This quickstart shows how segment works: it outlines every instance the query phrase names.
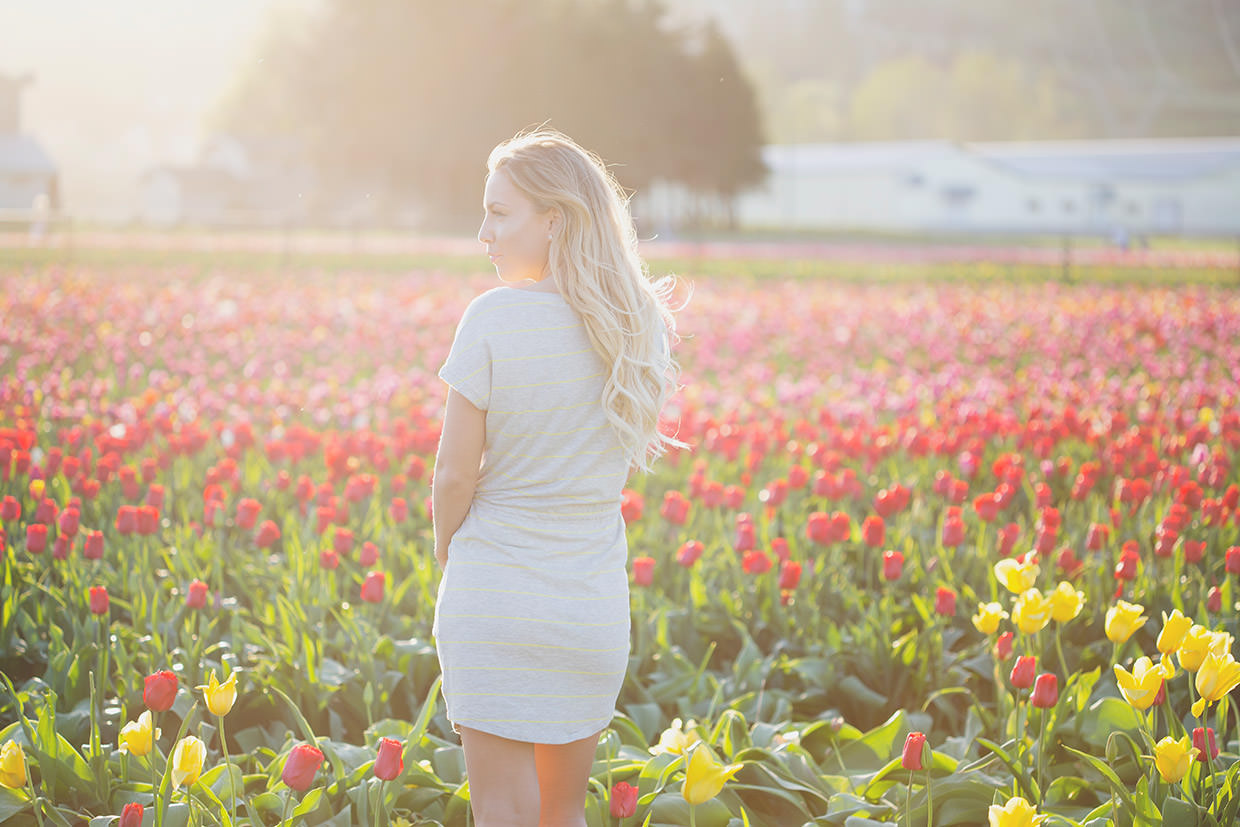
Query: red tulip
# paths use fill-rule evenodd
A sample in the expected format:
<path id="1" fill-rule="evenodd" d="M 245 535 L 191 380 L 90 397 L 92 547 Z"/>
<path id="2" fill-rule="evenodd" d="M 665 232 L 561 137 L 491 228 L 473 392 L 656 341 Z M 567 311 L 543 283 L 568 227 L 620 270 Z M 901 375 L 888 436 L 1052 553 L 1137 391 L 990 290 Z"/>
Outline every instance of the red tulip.
<path id="1" fill-rule="evenodd" d="M 885 523 L 882 517 L 877 515 L 869 515 L 863 522 L 861 530 L 863 541 L 866 545 L 872 548 L 876 548 L 883 545 L 885 538 Z"/>
<path id="2" fill-rule="evenodd" d="M 1195 541 L 1185 540 L 1183 546 L 1185 561 L 1189 563 L 1198 563 L 1203 558 L 1206 544 L 1205 541 Z"/>
<path id="3" fill-rule="evenodd" d="M 618 819 L 628 818 L 635 814 L 639 795 L 639 788 L 624 782 L 618 782 L 612 788 L 610 797 L 609 810 L 611 816 Z"/>
<path id="4" fill-rule="evenodd" d="M 1115 567 L 1114 571 L 1114 575 L 1117 580 L 1124 581 L 1132 581 L 1137 575 L 1137 570 L 1139 562 L 1139 556 L 1136 552 L 1126 548 L 1121 553 L 1120 560 Z"/>
<path id="5" fill-rule="evenodd" d="M 1091 523 L 1087 533 L 1086 548 L 1091 551 L 1097 551 L 1103 548 L 1110 532 L 1109 528 L 1106 524 Z"/>
<path id="6" fill-rule="evenodd" d="M 372 541 L 365 541 L 362 546 L 359 556 L 358 563 L 363 567 L 368 568 L 377 562 L 379 555 L 378 547 Z"/>
<path id="7" fill-rule="evenodd" d="M 333 549 L 340 557 L 348 557 L 352 549 L 354 541 L 354 536 L 352 531 L 346 528 L 337 526 L 333 535 Z"/>
<path id="8" fill-rule="evenodd" d="M 143 699 L 146 706 L 153 711 L 165 711 L 171 708 L 176 697 L 178 688 L 178 677 L 173 671 L 163 670 L 145 677 Z"/>
<path id="9" fill-rule="evenodd" d="M 666 492 L 660 511 L 661 516 L 669 522 L 675 525 L 684 525 L 687 520 L 690 506 L 689 500 L 679 491 L 672 490 Z"/>
<path id="10" fill-rule="evenodd" d="M 330 548 L 321 551 L 319 559 L 320 567 L 325 570 L 334 570 L 338 568 L 340 564 L 340 560 L 339 556 L 335 550 Z"/>
<path id="11" fill-rule="evenodd" d="M 1033 686 L 1036 673 L 1036 657 L 1032 655 L 1019 656 L 1010 673 L 1010 682 L 1014 689 L 1025 689 Z"/>
<path id="12" fill-rule="evenodd" d="M 394 780 L 403 770 L 403 744 L 395 739 L 385 737 L 380 739 L 378 747 L 378 754 L 373 766 L 373 772 L 376 778 L 386 781 Z"/>
<path id="13" fill-rule="evenodd" d="M 782 590 L 790 590 L 794 589 L 798 586 L 802 575 L 803 567 L 801 563 L 790 560 L 786 560 L 781 563 L 779 578 L 779 588 Z"/>
<path id="14" fill-rule="evenodd" d="M 948 519 L 943 524 L 941 532 L 941 542 L 944 548 L 955 548 L 959 546 L 964 542 L 965 534 L 965 527 L 963 521 L 958 519 Z"/>
<path id="15" fill-rule="evenodd" d="M 72 550 L 74 539 L 64 535 L 59 535 L 54 542 L 53 547 L 53 559 L 60 560 L 68 559 Z"/>
<path id="16" fill-rule="evenodd" d="M 885 550 L 882 555 L 883 567 L 883 576 L 886 581 L 894 581 L 901 578 L 904 561 L 904 556 L 901 552 L 893 550 Z"/>
<path id="17" fill-rule="evenodd" d="M 399 524 L 406 522 L 409 515 L 408 504 L 404 497 L 393 497 L 391 501 L 389 510 L 392 519 L 394 523 Z"/>
<path id="18" fill-rule="evenodd" d="M 80 526 L 80 512 L 78 508 L 69 507 L 60 513 L 58 521 L 59 534 L 72 538 L 77 534 Z"/>
<path id="19" fill-rule="evenodd" d="M 104 540 L 103 531 L 95 530 L 89 532 L 84 538 L 83 553 L 87 559 L 102 559 L 104 548 Z"/>
<path id="20" fill-rule="evenodd" d="M 108 592 L 105 586 L 93 586 L 89 588 L 89 606 L 92 613 L 98 615 L 107 614 L 109 607 L 109 597 Z"/>
<path id="21" fill-rule="evenodd" d="M 830 544 L 832 536 L 830 518 L 825 512 L 814 512 L 809 515 L 806 527 L 806 535 L 808 539 L 817 544 L 823 545 Z"/>
<path id="22" fill-rule="evenodd" d="M 155 534 L 158 528 L 160 514 L 158 509 L 152 506 L 146 505 L 137 506 L 136 523 L 136 529 L 138 534 L 142 536 L 149 536 Z"/>
<path id="23" fill-rule="evenodd" d="M 644 587 L 650 586 L 653 582 L 653 573 L 655 564 L 655 560 L 648 556 L 636 557 L 632 562 L 632 570 L 633 580 L 636 585 Z"/>
<path id="24" fill-rule="evenodd" d="M 192 609 L 202 609 L 206 607 L 209 594 L 209 589 L 208 584 L 199 579 L 195 579 L 188 585 L 185 603 L 186 607 Z"/>
<path id="25" fill-rule="evenodd" d="M 764 552 L 758 550 L 754 550 L 744 554 L 742 562 L 742 567 L 745 572 L 752 575 L 761 574 L 769 571 L 772 567 L 772 562 L 770 557 Z"/>
<path id="26" fill-rule="evenodd" d="M 988 492 L 974 498 L 973 505 L 975 511 L 983 522 L 991 522 L 997 518 L 999 507 L 998 495 L 992 492 Z"/>
<path id="27" fill-rule="evenodd" d="M 262 507 L 258 501 L 250 498 L 243 498 L 238 503 L 236 516 L 235 520 L 238 527 L 245 530 L 253 529 L 257 523 L 257 519 Z"/>
<path id="28" fill-rule="evenodd" d="M 1053 707 L 1057 704 L 1059 693 L 1057 676 L 1052 673 L 1043 673 L 1036 678 L 1031 698 L 1032 706 L 1045 709 Z"/>
<path id="29" fill-rule="evenodd" d="M 21 511 L 21 505 L 19 500 L 15 497 L 11 495 L 6 495 L 0 503 L 0 521 L 14 521 L 20 519 Z"/>
<path id="30" fill-rule="evenodd" d="M 49 526 L 56 521 L 59 513 L 58 507 L 54 500 L 48 498 L 44 498 L 37 504 L 35 515 L 35 521 Z"/>
<path id="31" fill-rule="evenodd" d="M 119 819 L 118 827 L 141 827 L 143 821 L 144 811 L 144 806 L 140 803 L 133 802 L 126 804 Z"/>
<path id="32" fill-rule="evenodd" d="M 701 556 L 704 551 L 704 544 L 699 541 L 693 540 L 685 542 L 678 550 L 676 556 L 677 561 L 683 568 L 691 568 L 694 564 Z"/>
<path id="33" fill-rule="evenodd" d="M 1003 557 L 1009 557 L 1012 553 L 1021 531 L 1020 525 L 1016 523 L 1008 523 L 999 533 L 999 539 L 998 556 Z"/>
<path id="34" fill-rule="evenodd" d="M 1193 731 L 1192 742 L 1198 751 L 1197 760 L 1203 763 L 1218 757 L 1219 751 L 1215 739 L 1215 734 L 1212 728 L 1196 727 Z M 1207 759 L 1207 749 L 1209 754 Z"/>
<path id="35" fill-rule="evenodd" d="M 626 524 L 631 524 L 636 521 L 641 519 L 644 509 L 644 499 L 639 493 L 625 488 L 622 492 L 621 511 L 623 519 Z"/>
<path id="36" fill-rule="evenodd" d="M 367 574 L 361 588 L 361 600 L 372 603 L 380 603 L 384 598 L 384 593 L 386 578 L 384 573 L 376 571 L 372 571 Z"/>
<path id="37" fill-rule="evenodd" d="M 790 550 L 788 542 L 784 537 L 777 537 L 772 539 L 770 543 L 771 551 L 781 563 L 789 559 L 790 554 Z"/>
<path id="38" fill-rule="evenodd" d="M 1230 574 L 1240 574 L 1240 545 L 1229 547 L 1225 553 L 1225 565 L 1226 571 Z"/>
<path id="39" fill-rule="evenodd" d="M 281 535 L 280 529 L 274 521 L 265 519 L 259 528 L 255 538 L 255 543 L 258 548 L 267 548 L 274 544 L 279 539 Z"/>
<path id="40" fill-rule="evenodd" d="M 300 792 L 304 792 L 309 789 L 319 768 L 323 761 L 323 754 L 317 747 L 301 744 L 294 747 L 286 758 L 280 779 L 289 787 Z"/>
<path id="41" fill-rule="evenodd" d="M 945 587 L 939 587 L 936 592 L 935 611 L 940 616 L 954 617 L 957 611 L 956 606 L 957 596 L 955 592 L 949 588 Z"/>
<path id="42" fill-rule="evenodd" d="M 1209 591 L 1207 597 L 1207 610 L 1213 613 L 1217 613 L 1221 611 L 1222 607 L 1222 593 L 1218 586 L 1212 586 Z"/>
<path id="43" fill-rule="evenodd" d="M 1001 661 L 1005 661 L 1011 656 L 1013 647 L 1013 634 L 1010 630 L 1002 633 L 996 640 L 995 649 L 996 658 Z"/>
<path id="44" fill-rule="evenodd" d="M 28 552 L 32 554 L 39 554 L 46 550 L 48 535 L 48 529 L 46 525 L 41 523 L 32 523 L 27 525 L 26 536 L 26 547 Z"/>
<path id="45" fill-rule="evenodd" d="M 911 732 L 907 735 L 902 754 L 901 763 L 902 768 L 911 771 L 919 771 L 924 769 L 923 756 L 926 745 L 926 735 L 922 732 Z"/>

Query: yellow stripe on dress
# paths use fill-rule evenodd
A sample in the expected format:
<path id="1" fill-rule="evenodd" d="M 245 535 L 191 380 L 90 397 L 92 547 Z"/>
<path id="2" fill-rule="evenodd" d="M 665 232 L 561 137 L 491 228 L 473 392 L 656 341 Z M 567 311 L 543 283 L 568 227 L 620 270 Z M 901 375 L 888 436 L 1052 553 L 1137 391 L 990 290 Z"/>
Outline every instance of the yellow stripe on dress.
<path id="1" fill-rule="evenodd" d="M 456 592 L 483 592 L 529 596 L 545 599 L 553 599 L 570 600 L 586 602 L 595 602 L 607 600 L 614 600 L 622 594 L 620 592 L 610 595 L 586 596 L 577 596 L 561 594 L 540 593 L 527 591 L 484 587 L 463 586 L 455 588 Z"/>
<path id="2" fill-rule="evenodd" d="M 457 646 L 480 645 L 553 649 L 557 650 L 599 653 L 627 652 L 630 648 L 627 644 L 621 647 L 596 648 L 588 647 L 575 647 L 552 644 L 521 642 L 513 642 L 482 640 L 464 640 L 449 639 L 445 641 Z"/>
<path id="3" fill-rule="evenodd" d="M 513 390 L 534 388 L 568 384 L 585 381 L 603 376 L 604 372 L 600 371 L 589 375 L 564 379 L 560 379 L 526 384 L 495 386 L 492 390 Z"/>
<path id="4" fill-rule="evenodd" d="M 472 614 L 441 614 L 440 617 L 446 619 L 478 619 L 515 621 L 579 627 L 604 627 L 626 625 L 630 622 L 627 617 L 608 622 L 594 623 L 581 622 L 576 620 L 556 620 L 541 618 L 535 618 L 515 616 Z"/>

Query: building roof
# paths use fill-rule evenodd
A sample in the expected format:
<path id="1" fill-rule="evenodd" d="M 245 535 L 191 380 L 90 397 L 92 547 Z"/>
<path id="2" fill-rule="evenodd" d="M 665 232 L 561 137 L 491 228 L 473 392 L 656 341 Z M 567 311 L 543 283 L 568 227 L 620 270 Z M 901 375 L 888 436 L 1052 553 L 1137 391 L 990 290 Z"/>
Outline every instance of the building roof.
<path id="1" fill-rule="evenodd" d="M 55 174 L 57 170 L 55 165 L 36 140 L 29 136 L 19 133 L 0 133 L 0 173 L 16 173 Z"/>

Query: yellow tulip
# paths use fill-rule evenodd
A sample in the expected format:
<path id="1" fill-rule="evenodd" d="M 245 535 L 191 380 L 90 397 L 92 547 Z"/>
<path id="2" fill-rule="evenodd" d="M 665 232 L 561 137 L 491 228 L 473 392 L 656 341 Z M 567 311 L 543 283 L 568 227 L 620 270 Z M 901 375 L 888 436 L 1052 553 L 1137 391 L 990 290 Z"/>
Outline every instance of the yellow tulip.
<path id="1" fill-rule="evenodd" d="M 683 797 L 692 805 L 701 804 L 715 797 L 722 789 L 725 783 L 741 768 L 742 764 L 723 765 L 717 762 L 707 746 L 699 745 L 693 751 L 686 771 L 686 775 L 682 790 Z"/>
<path id="2" fill-rule="evenodd" d="M 977 613 L 972 618 L 972 622 L 979 632 L 988 635 L 995 633 L 1001 621 L 1009 616 L 999 603 L 992 602 L 985 604 L 979 603 Z"/>
<path id="3" fill-rule="evenodd" d="M 1048 624 L 1051 618 L 1052 604 L 1035 588 L 1030 588 L 1022 593 L 1017 599 L 1012 612 L 1012 619 L 1022 633 L 1029 634 L 1038 632 Z"/>
<path id="4" fill-rule="evenodd" d="M 24 752 L 20 744 L 15 741 L 6 741 L 0 751 L 0 787 L 15 789 L 23 788 L 27 781 L 27 770 Z"/>
<path id="5" fill-rule="evenodd" d="M 667 753 L 682 755 L 690 748 L 700 740 L 693 721 L 689 721 L 687 727 L 682 727 L 681 719 L 677 718 L 672 721 L 672 725 L 662 733 L 658 744 L 649 751 L 655 754 Z"/>
<path id="6" fill-rule="evenodd" d="M 171 780 L 174 788 L 178 787 L 183 784 L 190 786 L 196 782 L 202 770 L 206 755 L 206 746 L 198 737 L 190 735 L 183 738 L 177 743 L 170 759 L 171 767 Z"/>
<path id="7" fill-rule="evenodd" d="M 1162 653 L 1170 653 L 1178 649 L 1193 625 L 1192 619 L 1184 616 L 1179 609 L 1175 609 L 1169 617 L 1166 612 L 1162 612 L 1163 627 L 1157 640 L 1157 648 Z"/>
<path id="8" fill-rule="evenodd" d="M 1212 633 L 1212 638 L 1207 651 L 1223 656 L 1230 653 L 1234 642 L 1234 638 L 1231 634 L 1224 631 L 1217 631 Z"/>
<path id="9" fill-rule="evenodd" d="M 1012 558 L 1006 558 L 996 563 L 993 570 L 997 580 L 1009 591 L 1019 595 L 1033 588 L 1040 569 L 1036 563 L 1031 562 L 1021 563 Z"/>
<path id="10" fill-rule="evenodd" d="M 147 755 L 152 749 L 154 741 L 160 736 L 161 731 L 154 729 L 151 710 L 145 710 L 139 717 L 136 722 L 129 722 L 122 727 L 118 739 L 118 747 L 121 752 L 126 752 L 139 757 Z"/>
<path id="11" fill-rule="evenodd" d="M 1045 821 L 1047 815 L 1038 815 L 1035 808 L 1023 798 L 1018 796 L 1011 799 L 1004 805 L 991 805 L 988 810 L 989 827 L 1035 827 Z"/>
<path id="12" fill-rule="evenodd" d="M 1198 749 L 1191 745 L 1191 736 L 1187 734 L 1177 741 L 1167 735 L 1154 746 L 1155 760 L 1155 765 L 1160 775 L 1165 782 L 1172 784 L 1180 782 L 1187 773 L 1198 753 Z"/>
<path id="13" fill-rule="evenodd" d="M 1225 696 L 1240 683 L 1240 666 L 1230 652 L 1220 654 L 1212 650 L 1206 654 L 1196 674 L 1195 685 L 1200 696 L 1192 707 L 1192 714 L 1200 718 L 1207 704 L 1218 701 Z"/>
<path id="14" fill-rule="evenodd" d="M 1076 589 L 1066 581 L 1061 581 L 1054 591 L 1050 593 L 1049 598 L 1051 605 L 1051 616 L 1054 621 L 1061 623 L 1071 620 L 1079 614 L 1085 603 L 1085 596 L 1083 592 Z"/>
<path id="15" fill-rule="evenodd" d="M 1147 622 L 1148 618 L 1144 616 L 1144 607 L 1139 604 L 1133 604 L 1120 600 L 1117 604 L 1109 608 L 1106 614 L 1104 627 L 1107 638 L 1114 643 L 1120 644 L 1125 642 L 1140 628 Z"/>
<path id="16" fill-rule="evenodd" d="M 228 714 L 235 702 L 237 696 L 236 679 L 236 672 L 231 673 L 228 678 L 223 684 L 219 683 L 214 671 L 209 676 L 209 685 L 195 687 L 203 692 L 210 713 L 220 716 Z"/>
<path id="17" fill-rule="evenodd" d="M 1196 672 L 1214 641 L 1214 634 L 1203 626 L 1194 624 L 1186 634 L 1177 651 L 1178 660 L 1181 667 L 1190 672 Z"/>
<path id="18" fill-rule="evenodd" d="M 1168 676 L 1165 668 L 1162 664 L 1154 665 L 1149 657 L 1143 656 L 1136 659 L 1131 674 L 1116 663 L 1113 668 L 1117 683 L 1123 697 L 1134 707 L 1141 710 L 1146 710 L 1153 704 L 1164 681 Z"/>

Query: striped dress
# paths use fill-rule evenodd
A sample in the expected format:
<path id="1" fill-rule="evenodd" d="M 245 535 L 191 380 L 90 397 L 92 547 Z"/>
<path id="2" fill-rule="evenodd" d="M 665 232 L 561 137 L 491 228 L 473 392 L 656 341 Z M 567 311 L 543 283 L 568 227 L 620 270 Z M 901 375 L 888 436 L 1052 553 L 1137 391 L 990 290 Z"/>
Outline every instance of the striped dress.
<path id="1" fill-rule="evenodd" d="M 580 319 L 558 293 L 499 287 L 476 298 L 465 311 L 440 377 L 486 414 L 486 438 L 483 463 L 474 499 L 464 522 L 452 538 L 436 604 L 434 629 L 450 722 L 510 739 L 538 743 L 565 743 L 594 734 L 609 725 L 628 662 L 630 623 L 626 540 L 619 505 L 629 466 L 599 402 L 608 367 L 592 348 Z"/>

